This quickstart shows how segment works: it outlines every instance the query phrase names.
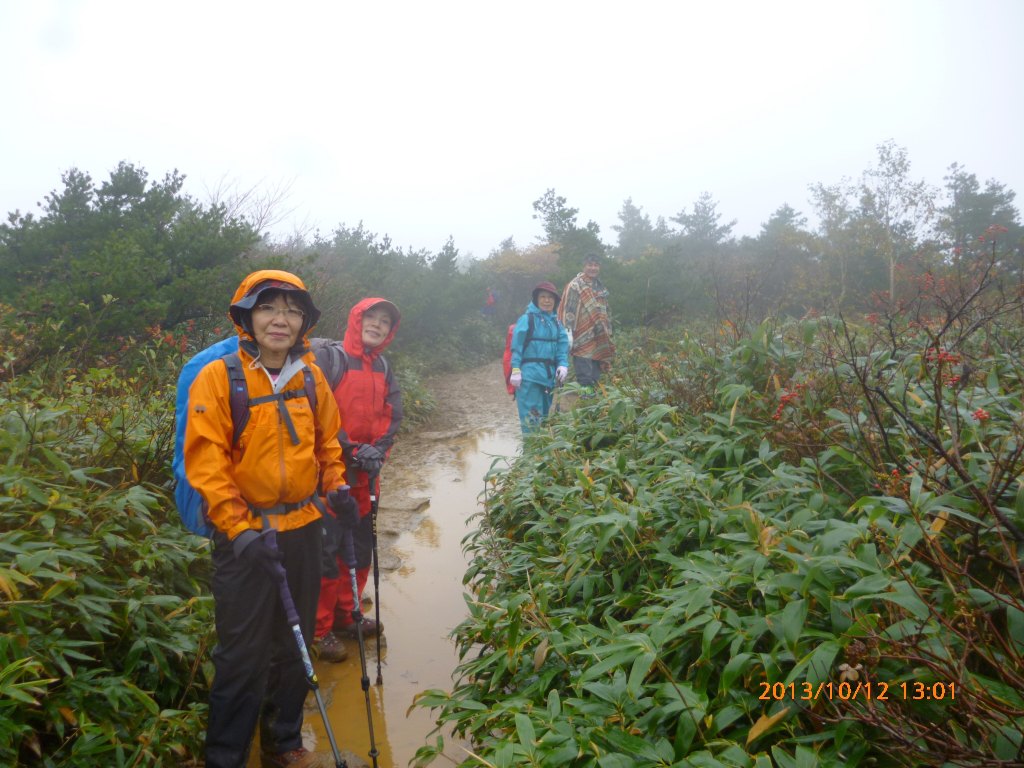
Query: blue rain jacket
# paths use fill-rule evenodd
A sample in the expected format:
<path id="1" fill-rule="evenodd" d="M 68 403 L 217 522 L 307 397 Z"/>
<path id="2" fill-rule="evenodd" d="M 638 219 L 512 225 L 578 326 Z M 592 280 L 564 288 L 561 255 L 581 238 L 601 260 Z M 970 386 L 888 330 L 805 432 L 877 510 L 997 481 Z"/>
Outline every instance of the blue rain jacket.
<path id="1" fill-rule="evenodd" d="M 554 313 L 542 312 L 532 301 L 528 306 L 526 312 L 516 323 L 511 344 L 512 352 L 511 365 L 513 369 L 519 368 L 524 382 L 531 382 L 550 387 L 555 386 L 555 369 L 559 366 L 568 367 L 568 334 Z M 524 350 L 531 315 L 533 316 L 534 330 L 528 348 Z"/>

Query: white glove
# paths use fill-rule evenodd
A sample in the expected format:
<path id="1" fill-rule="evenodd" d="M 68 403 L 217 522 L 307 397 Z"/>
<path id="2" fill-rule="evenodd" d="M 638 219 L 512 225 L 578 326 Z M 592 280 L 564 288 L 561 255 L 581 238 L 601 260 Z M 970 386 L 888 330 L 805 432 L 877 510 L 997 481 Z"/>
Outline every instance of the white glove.
<path id="1" fill-rule="evenodd" d="M 565 366 L 558 366 L 556 369 L 556 378 L 559 384 L 563 383 L 567 375 L 568 371 Z"/>
<path id="2" fill-rule="evenodd" d="M 522 376 L 521 372 L 517 371 L 513 371 L 510 376 L 509 380 L 512 386 L 517 389 L 521 388 L 522 380 Z"/>

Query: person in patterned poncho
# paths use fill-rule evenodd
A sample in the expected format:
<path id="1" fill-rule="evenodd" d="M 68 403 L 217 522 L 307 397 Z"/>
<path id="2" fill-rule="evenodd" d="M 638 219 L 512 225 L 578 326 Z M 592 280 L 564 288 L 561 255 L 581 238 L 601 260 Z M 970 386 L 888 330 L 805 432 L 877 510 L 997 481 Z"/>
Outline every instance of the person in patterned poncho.
<path id="1" fill-rule="evenodd" d="M 602 370 L 608 369 L 616 350 L 611 340 L 612 334 L 611 316 L 608 301 L 609 292 L 600 280 L 600 259 L 597 254 L 589 253 L 584 257 L 584 269 L 565 288 L 558 310 L 559 318 L 570 334 L 571 353 L 574 361 L 577 381 L 583 386 L 592 389 L 597 384 Z"/>

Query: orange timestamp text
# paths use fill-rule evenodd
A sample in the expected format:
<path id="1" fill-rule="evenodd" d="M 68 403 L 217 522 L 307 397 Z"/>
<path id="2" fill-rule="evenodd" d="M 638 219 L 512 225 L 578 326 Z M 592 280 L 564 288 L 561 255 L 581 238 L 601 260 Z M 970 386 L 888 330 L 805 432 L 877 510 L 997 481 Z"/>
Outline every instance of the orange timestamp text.
<path id="1" fill-rule="evenodd" d="M 879 682 L 874 683 L 866 682 L 851 683 L 846 681 L 837 684 L 831 682 L 821 683 L 815 688 L 810 682 L 784 684 L 780 682 L 773 684 L 765 682 L 759 684 L 763 689 L 759 699 L 763 700 L 782 699 L 813 701 L 823 698 L 850 701 L 858 699 L 883 701 L 892 698 L 907 700 L 925 700 L 940 701 L 948 697 L 954 700 L 956 683 L 951 682 L 947 684 L 939 682 L 929 685 L 921 682 L 894 684 Z"/>

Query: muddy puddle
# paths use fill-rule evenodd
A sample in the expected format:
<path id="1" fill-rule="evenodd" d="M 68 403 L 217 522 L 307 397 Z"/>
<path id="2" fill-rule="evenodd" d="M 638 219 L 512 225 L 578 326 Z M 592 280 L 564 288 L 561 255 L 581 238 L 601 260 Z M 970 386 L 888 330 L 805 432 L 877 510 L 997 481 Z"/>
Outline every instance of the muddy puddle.
<path id="1" fill-rule="evenodd" d="M 519 429 L 514 404 L 503 389 L 500 362 L 463 375 L 439 377 L 431 383 L 438 401 L 437 415 L 421 431 L 402 437 L 393 450 L 382 477 L 379 524 L 381 561 L 380 610 L 384 639 L 381 658 L 382 686 L 374 685 L 377 675 L 374 638 L 367 639 L 371 711 L 380 768 L 406 768 L 435 726 L 428 710 L 416 709 L 406 716 L 415 695 L 429 688 L 452 689 L 452 674 L 458 663 L 455 645 L 448 635 L 466 616 L 462 579 L 467 563 L 461 547 L 462 540 L 477 524 L 465 522 L 478 510 L 484 476 L 495 462 L 503 463 L 519 451 Z M 350 657 L 339 664 L 315 663 L 335 737 L 353 768 L 367 762 L 370 743 L 365 700 L 361 687 L 358 643 L 346 640 Z M 309 749 L 326 753 L 330 748 L 320 716 L 310 698 L 305 714 L 304 745 Z M 467 754 L 446 736 L 446 754 L 458 764 Z M 249 767 L 259 767 L 258 746 L 253 749 Z M 363 596 L 374 597 L 372 574 Z"/>

